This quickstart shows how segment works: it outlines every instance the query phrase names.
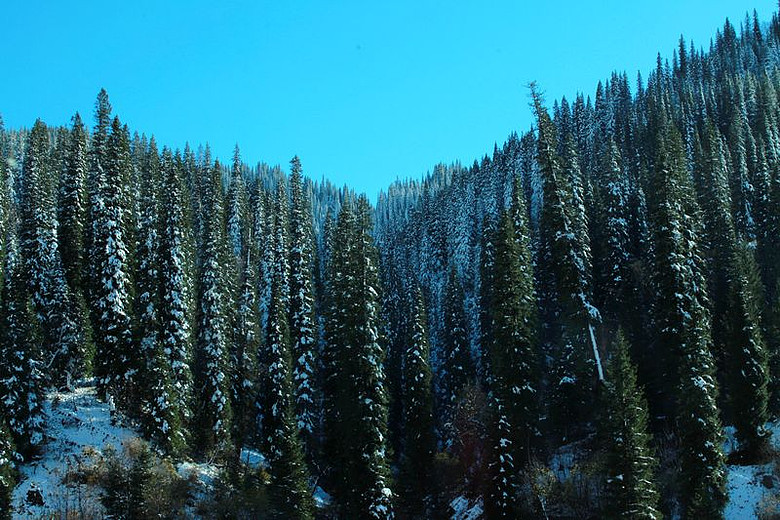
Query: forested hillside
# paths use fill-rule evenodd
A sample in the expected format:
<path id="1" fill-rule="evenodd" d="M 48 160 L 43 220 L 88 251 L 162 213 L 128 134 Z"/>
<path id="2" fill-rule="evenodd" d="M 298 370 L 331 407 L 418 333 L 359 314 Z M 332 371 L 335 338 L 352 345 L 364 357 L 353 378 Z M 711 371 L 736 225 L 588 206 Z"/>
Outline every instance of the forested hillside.
<path id="1" fill-rule="evenodd" d="M 175 151 L 124 125 L 101 90 L 90 123 L 75 114 L 69 127 L 52 127 L 39 120 L 30 128 L 0 128 L 0 518 L 13 518 L 12 495 L 22 467 L 47 453 L 51 399 L 92 384 L 117 423 L 140 433 L 129 461 L 115 456 L 63 478 L 61 486 L 90 483 L 98 489 L 93 517 L 83 510 L 68 518 L 177 518 L 181 517 L 313 519 L 544 518 L 724 518 L 730 471 L 740 466 L 774 467 L 780 460 L 770 433 L 780 407 L 780 18 L 760 21 L 753 14 L 737 26 L 727 21 L 706 49 L 680 40 L 677 50 L 645 78 L 614 72 L 590 94 L 548 101 L 535 83 L 526 92 L 536 127 L 509 137 L 472 165 L 438 165 L 425 178 L 394 183 L 372 205 L 366 196 L 306 177 L 298 156 L 285 168 L 244 164 L 238 148 L 226 164 L 214 158 L 207 145 Z M 218 474 L 208 497 L 177 480 L 159 468 L 183 463 L 207 464 Z M 775 489 L 761 502 L 761 516 L 780 515 L 780 497 Z M 186 509 L 160 506 L 160 493 L 179 499 Z M 263 465 L 247 463 L 246 450 L 263 454 Z M 778 488 L 780 476 L 767 469 L 768 488 Z"/>

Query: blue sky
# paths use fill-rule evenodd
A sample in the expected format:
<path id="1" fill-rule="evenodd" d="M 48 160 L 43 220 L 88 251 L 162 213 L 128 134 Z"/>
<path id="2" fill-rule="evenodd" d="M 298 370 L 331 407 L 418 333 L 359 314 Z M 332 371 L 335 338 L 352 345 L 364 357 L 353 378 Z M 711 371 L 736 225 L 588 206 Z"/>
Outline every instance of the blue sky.
<path id="1" fill-rule="evenodd" d="M 738 25 L 746 11 L 755 9 L 766 22 L 776 6 L 775 0 L 699 0 L 522 2 L 517 0 L 465 1 L 395 0 L 391 2 L 325 1 L 81 1 L 76 2 L 4 0 L 0 40 L 0 111 L 8 127 L 31 126 L 37 116 L 52 125 L 66 124 L 77 109 L 91 124 L 94 99 L 101 86 L 107 89 L 116 113 L 135 130 L 155 135 L 158 142 L 174 147 L 209 142 L 217 156 L 228 161 L 237 142 L 245 161 L 287 165 L 292 155 L 299 154 L 306 174 L 349 185 L 372 196 L 398 177 L 420 177 L 437 162 L 459 160 L 467 164 L 502 142 L 511 131 L 528 129 L 532 122 L 525 85 L 535 79 L 550 100 L 579 91 L 592 93 L 598 80 L 607 77 L 613 69 L 645 72 L 653 67 L 657 51 L 669 57 L 681 33 L 704 47 L 727 16 Z"/>

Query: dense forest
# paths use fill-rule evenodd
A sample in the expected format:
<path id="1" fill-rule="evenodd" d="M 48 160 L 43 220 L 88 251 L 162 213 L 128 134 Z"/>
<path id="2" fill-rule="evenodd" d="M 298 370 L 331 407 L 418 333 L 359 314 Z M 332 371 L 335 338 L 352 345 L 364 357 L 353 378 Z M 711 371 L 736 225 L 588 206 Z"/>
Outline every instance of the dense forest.
<path id="1" fill-rule="evenodd" d="M 647 79 L 614 73 L 590 94 L 547 102 L 539 85 L 528 86 L 535 128 L 509 137 L 473 165 L 438 165 L 422 181 L 395 182 L 377 200 L 306 177 L 297 156 L 288 168 L 244 164 L 237 146 L 229 165 L 215 160 L 207 146 L 173 150 L 129 128 L 113 113 L 106 91 L 99 92 L 91 128 L 77 113 L 68 127 L 52 127 L 39 120 L 30 128 L 0 129 L 0 518 L 11 518 L 18 468 L 47 450 L 47 395 L 92 385 L 116 421 L 139 432 L 132 460 L 106 456 L 100 477 L 100 507 L 109 518 L 265 518 L 424 519 L 453 518 L 459 502 L 476 504 L 468 518 L 548 518 L 717 519 L 726 514 L 728 467 L 780 463 L 770 429 L 780 414 L 780 16 L 764 23 L 753 14 L 737 27 L 727 21 L 705 50 L 682 39 L 670 60 L 661 57 Z M 219 472 L 212 492 L 195 510 L 172 505 L 196 499 L 161 476 L 164 467 L 182 461 L 210 464 Z M 248 466 L 241 454 L 248 447 L 264 455 L 263 466 Z M 779 498 L 763 507 L 764 518 L 780 518 Z M 315 488 L 329 498 L 315 501 Z"/>

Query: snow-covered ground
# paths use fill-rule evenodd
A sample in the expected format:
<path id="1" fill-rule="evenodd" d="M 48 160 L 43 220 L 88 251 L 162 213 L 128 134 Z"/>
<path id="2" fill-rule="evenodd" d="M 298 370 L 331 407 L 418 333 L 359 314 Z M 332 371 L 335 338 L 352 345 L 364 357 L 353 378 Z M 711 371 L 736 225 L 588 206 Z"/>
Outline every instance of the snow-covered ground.
<path id="1" fill-rule="evenodd" d="M 123 443 L 138 435 L 132 430 L 112 423 L 109 405 L 97 400 L 94 387 L 86 387 L 67 393 L 50 393 L 45 402 L 45 410 L 48 417 L 46 433 L 48 441 L 41 459 L 20 466 L 21 479 L 14 493 L 14 519 L 38 518 L 46 513 L 68 505 L 72 508 L 77 506 L 80 498 L 77 493 L 63 484 L 68 468 L 75 468 L 86 452 L 93 450 L 101 454 L 110 444 L 120 451 Z M 79 492 L 90 492 L 83 488 Z"/>
<path id="2" fill-rule="evenodd" d="M 452 520 L 479 520 L 483 518 L 483 505 L 481 500 L 477 500 L 476 502 L 470 502 L 465 496 L 458 496 L 450 502 L 450 507 L 452 510 Z"/>
<path id="3" fill-rule="evenodd" d="M 93 454 L 102 454 L 109 445 L 120 451 L 125 443 L 138 436 L 138 432 L 114 422 L 109 405 L 98 400 L 94 387 L 84 387 L 68 393 L 52 393 L 47 396 L 45 408 L 48 417 L 46 434 L 48 441 L 41 459 L 20 466 L 21 479 L 14 493 L 14 520 L 39 519 L 49 513 L 67 508 L 77 509 L 79 501 L 90 502 L 85 494 L 95 493 L 97 489 L 87 486 L 75 487 L 62 481 L 70 469 L 76 468 Z M 725 514 L 726 520 L 742 520 L 756 517 L 756 509 L 765 497 L 775 492 L 778 483 L 772 476 L 774 468 L 772 464 L 750 466 L 728 465 L 728 481 L 729 501 Z M 212 465 L 183 462 L 176 469 L 184 478 L 194 474 L 201 487 L 206 490 L 212 487 L 218 476 L 218 469 Z M 460 495 L 451 502 L 452 520 L 480 520 L 483 516 L 482 501 L 473 502 Z M 553 470 L 559 478 L 566 479 L 574 459 L 573 448 L 564 446 L 553 459 Z M 262 454 L 253 450 L 243 449 L 241 459 L 250 467 L 266 467 L 266 461 Z M 736 446 L 733 427 L 727 427 L 724 451 L 729 454 Z M 318 487 L 315 497 L 319 507 L 326 507 L 330 502 L 330 496 Z M 775 448 L 780 449 L 780 423 L 771 425 L 772 441 Z"/>
<path id="4" fill-rule="evenodd" d="M 726 520 L 743 520 L 756 518 L 756 510 L 765 494 L 771 491 L 763 485 L 764 478 L 771 478 L 766 476 L 771 474 L 772 469 L 771 464 L 752 466 L 728 466 L 728 481 L 727 485 L 729 496 L 729 501 L 725 513 Z"/>
<path id="5" fill-rule="evenodd" d="M 774 472 L 773 464 L 768 464 L 747 466 L 727 465 L 728 475 L 727 487 L 729 495 L 729 501 L 726 508 L 725 515 L 725 520 L 740 520 L 756 518 L 756 510 L 763 499 L 771 494 L 778 494 L 778 482 L 772 476 Z M 724 451 L 727 455 L 733 451 L 737 445 L 734 428 L 730 426 L 725 428 L 725 434 Z M 772 435 L 771 441 L 774 448 L 780 451 L 780 423 L 770 423 L 769 428 Z"/>

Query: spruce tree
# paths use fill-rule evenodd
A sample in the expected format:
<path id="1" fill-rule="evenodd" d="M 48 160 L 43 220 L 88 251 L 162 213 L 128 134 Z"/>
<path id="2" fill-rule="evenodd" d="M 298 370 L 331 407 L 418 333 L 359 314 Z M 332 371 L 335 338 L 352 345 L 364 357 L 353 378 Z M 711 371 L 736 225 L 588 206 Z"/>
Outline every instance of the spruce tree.
<path id="1" fill-rule="evenodd" d="M 256 431 L 254 426 L 256 422 L 257 378 L 257 359 L 261 338 L 258 308 L 256 270 L 251 250 L 247 250 L 239 290 L 236 323 L 236 330 L 231 357 L 232 372 L 231 405 L 233 412 L 233 435 L 237 448 L 246 445 Z"/>
<path id="2" fill-rule="evenodd" d="M 343 516 L 349 518 L 393 519 L 392 501 L 387 460 L 387 402 L 379 321 L 379 287 L 377 254 L 370 232 L 372 227 L 368 202 L 362 197 L 357 203 L 345 201 L 339 215 L 336 231 L 339 241 L 334 241 L 328 277 L 328 309 L 326 321 L 325 378 L 326 458 L 332 464 L 331 477 L 335 499 Z"/>
<path id="3" fill-rule="evenodd" d="M 606 514 L 611 518 L 622 518 L 656 520 L 663 517 L 658 510 L 659 495 L 655 485 L 655 470 L 658 463 L 652 451 L 651 440 L 648 430 L 648 406 L 637 380 L 637 371 L 630 357 L 628 344 L 620 330 L 613 345 L 612 356 L 607 369 L 606 388 L 604 395 L 604 416 L 602 436 L 607 456 L 607 499 Z"/>
<path id="4" fill-rule="evenodd" d="M 87 252 L 87 276 L 84 280 L 86 287 L 93 328 L 97 332 L 97 321 L 99 317 L 97 302 L 99 295 L 100 284 L 99 279 L 101 255 L 92 253 L 99 244 L 98 239 L 98 228 L 102 221 L 101 216 L 107 203 L 104 199 L 103 186 L 106 178 L 108 162 L 108 141 L 111 125 L 111 114 L 112 108 L 105 90 L 101 89 L 98 95 L 95 106 L 95 125 L 92 131 L 89 153 L 89 167 L 86 184 L 87 192 L 87 224 L 85 230 L 85 252 Z M 100 370 L 98 366 L 99 354 L 96 353 L 95 375 L 99 374 Z"/>
<path id="5" fill-rule="evenodd" d="M 18 256 L 14 242 L 9 245 L 4 268 L 5 282 L 2 293 L 2 324 L 0 342 L 0 385 L 2 410 L 17 450 L 26 459 L 35 455 L 41 450 L 44 440 L 43 384 L 40 364 L 41 335 L 28 293 L 27 281 L 24 275 L 25 269 Z"/>
<path id="6" fill-rule="evenodd" d="M 16 452 L 9 432 L 3 420 L 0 420 L 0 520 L 11 520 L 12 516 L 12 497 L 13 491 L 16 485 L 15 470 L 15 458 Z"/>
<path id="7" fill-rule="evenodd" d="M 623 304 L 628 297 L 629 267 L 629 214 L 626 197 L 626 184 L 621 167 L 622 159 L 616 143 L 611 138 L 605 145 L 605 150 L 600 160 L 600 179 L 603 184 L 600 194 L 600 210 L 597 218 L 599 230 L 596 238 L 600 239 L 600 254 L 597 271 L 601 298 L 601 304 L 606 318 L 621 324 L 629 311 Z"/>
<path id="8" fill-rule="evenodd" d="M 520 230 L 516 232 L 511 213 L 505 212 L 501 215 L 493 241 L 495 248 L 492 280 L 494 284 L 490 309 L 492 340 L 488 345 L 487 355 L 489 368 L 488 387 L 492 422 L 490 444 L 491 489 L 485 506 L 497 517 L 510 518 L 517 514 L 515 471 L 529 458 L 532 440 L 538 433 L 539 410 L 538 392 L 540 387 L 537 334 L 537 311 L 530 258 L 528 233 L 523 220 L 519 220 Z M 524 213 L 521 205 L 516 214 Z M 515 204 L 523 204 L 520 198 Z"/>
<path id="9" fill-rule="evenodd" d="M 523 226 L 518 234 L 509 214 L 505 213 L 501 216 L 495 240 L 494 290 L 491 308 L 493 339 L 488 351 L 490 362 L 490 389 L 503 404 L 514 433 L 511 438 L 517 464 L 528 457 L 532 438 L 538 434 L 539 407 L 538 394 L 540 388 L 537 325 L 537 311 L 527 231 Z"/>
<path id="10" fill-rule="evenodd" d="M 83 293 L 82 278 L 85 267 L 84 235 L 85 231 L 87 196 L 86 192 L 87 158 L 87 134 L 80 116 L 77 112 L 74 117 L 69 139 L 65 168 L 60 179 L 58 209 L 58 240 L 64 270 L 69 286 L 74 293 Z"/>
<path id="11" fill-rule="evenodd" d="M 183 448 L 187 438 L 186 428 L 191 418 L 190 405 L 193 394 L 191 369 L 192 353 L 191 301 L 193 294 L 191 278 L 191 246 L 187 233 L 187 201 L 179 169 L 170 150 L 166 148 L 162 152 L 161 169 L 162 180 L 159 241 L 159 324 L 160 328 L 159 339 L 161 350 L 157 356 L 157 369 L 162 371 L 158 380 L 156 393 L 160 409 L 158 430 L 164 440 L 163 444 L 175 453 Z"/>
<path id="12" fill-rule="evenodd" d="M 288 276 L 286 265 L 286 250 L 279 217 L 274 240 L 275 260 L 273 267 L 271 299 L 266 337 L 267 346 L 268 380 L 266 407 L 263 416 L 263 430 L 268 457 L 272 500 L 281 518 L 295 518 L 308 519 L 313 518 L 313 503 L 306 479 L 306 468 L 295 416 L 291 348 L 287 309 L 282 292 L 285 285 L 283 278 Z"/>
<path id="13" fill-rule="evenodd" d="M 754 298 L 749 281 L 750 273 L 756 269 L 752 259 L 752 252 L 739 242 L 730 210 L 730 196 L 727 181 L 727 170 L 720 138 L 713 126 L 707 127 L 697 175 L 698 194 L 705 222 L 704 238 L 709 264 L 708 292 L 713 308 L 712 330 L 715 352 L 720 355 L 730 414 L 737 429 L 737 436 L 747 455 L 756 455 L 766 445 L 767 433 L 764 426 L 768 419 L 768 358 L 754 306 Z"/>
<path id="14" fill-rule="evenodd" d="M 552 384 L 553 411 L 557 424 L 565 437 L 570 428 L 575 428 L 592 414 L 595 382 L 603 378 L 598 347 L 595 342 L 593 325 L 600 319 L 599 311 L 590 303 L 590 269 L 589 248 L 581 220 L 582 210 L 575 202 L 572 186 L 563 169 L 557 151 L 557 139 L 554 126 L 545 107 L 540 93 L 532 86 L 532 97 L 538 125 L 538 142 L 537 159 L 543 182 L 544 203 L 540 219 L 540 231 L 543 242 L 541 264 L 551 282 L 554 322 L 551 336 L 552 344 L 557 346 L 554 356 L 554 380 Z M 571 158 L 566 163 L 571 169 L 574 163 Z"/>
<path id="15" fill-rule="evenodd" d="M 408 347 L 404 355 L 402 392 L 403 398 L 404 441 L 400 483 L 403 489 L 402 498 L 406 515 L 412 518 L 430 518 L 429 501 L 432 488 L 431 480 L 436 442 L 434 431 L 433 402 L 433 388 L 427 318 L 422 293 L 418 287 L 415 294 L 415 301 L 412 311 L 410 336 L 408 340 Z"/>
<path id="16" fill-rule="evenodd" d="M 134 353 L 130 261 L 127 244 L 124 184 L 131 166 L 129 140 L 126 130 L 116 117 L 111 124 L 111 133 L 106 144 L 105 164 L 101 162 L 97 200 L 91 216 L 94 222 L 93 255 L 95 262 L 94 312 L 95 318 L 94 324 L 96 352 L 94 370 L 98 380 L 99 396 L 116 398 L 119 406 L 126 409 L 133 400 L 137 357 Z"/>
<path id="17" fill-rule="evenodd" d="M 194 416 L 197 444 L 205 453 L 228 452 L 231 443 L 229 434 L 231 423 L 230 395 L 228 367 L 230 347 L 227 317 L 229 292 L 224 270 L 227 251 L 224 222 L 224 206 L 221 182 L 221 165 L 216 161 L 213 166 L 207 164 L 204 173 L 205 181 L 204 205 L 205 219 L 202 259 L 200 264 L 198 302 L 198 322 L 196 336 L 194 381 L 196 410 Z"/>
<path id="18" fill-rule="evenodd" d="M 230 248 L 235 258 L 236 262 L 241 261 L 242 257 L 248 237 L 248 199 L 247 192 L 242 172 L 240 154 L 237 144 L 234 151 L 233 164 L 231 170 L 230 183 L 227 200 L 227 232 Z"/>
<path id="19" fill-rule="evenodd" d="M 135 248 L 137 269 L 134 277 L 136 284 L 136 313 L 138 317 L 138 347 L 140 360 L 138 364 L 138 391 L 137 402 L 133 404 L 135 414 L 140 413 L 140 408 L 155 405 L 158 399 L 168 398 L 156 395 L 159 390 L 156 386 L 161 375 L 157 368 L 161 354 L 159 310 L 160 302 L 160 283 L 159 221 L 160 205 L 158 199 L 158 186 L 160 186 L 160 163 L 156 144 L 153 138 L 147 147 L 145 141 L 141 152 L 144 156 L 140 171 L 138 243 Z M 147 430 L 151 434 L 158 420 L 160 410 L 148 410 L 148 415 L 142 418 Z"/>
<path id="20" fill-rule="evenodd" d="M 294 362 L 293 375 L 297 421 L 308 457 L 312 457 L 316 447 L 317 423 L 316 365 L 315 350 L 317 342 L 317 327 L 315 318 L 313 273 L 314 255 L 311 204 L 303 184 L 300 162 L 296 155 L 291 162 L 290 190 L 291 194 L 290 232 L 290 320 L 292 352 Z"/>
<path id="21" fill-rule="evenodd" d="M 724 457 L 722 451 L 722 431 L 717 404 L 718 392 L 710 331 L 710 317 L 707 307 L 706 284 L 703 273 L 703 262 L 699 250 L 699 212 L 686 167 L 683 144 L 677 129 L 666 123 L 658 134 L 652 209 L 654 240 L 655 329 L 657 333 L 656 344 L 663 346 L 667 370 L 665 380 L 675 382 L 667 391 L 676 398 L 675 415 L 681 445 L 680 458 L 680 497 L 684 518 L 721 518 L 726 502 Z"/>
<path id="22" fill-rule="evenodd" d="M 22 260 L 26 271 L 28 289 L 44 339 L 41 361 L 50 369 L 45 374 L 49 382 L 58 385 L 69 384 L 72 378 L 80 376 L 83 359 L 83 341 L 78 312 L 74 309 L 72 296 L 67 284 L 57 241 L 56 207 L 54 193 L 54 177 L 49 166 L 49 141 L 47 127 L 39 119 L 34 126 L 28 138 L 22 172 L 20 191 L 19 216 Z"/>
<path id="23" fill-rule="evenodd" d="M 445 355 L 442 382 L 445 408 L 451 408 L 457 401 L 465 387 L 474 380 L 475 370 L 470 348 L 464 304 L 465 297 L 462 285 L 455 269 L 451 267 L 444 295 L 443 340 Z"/>

